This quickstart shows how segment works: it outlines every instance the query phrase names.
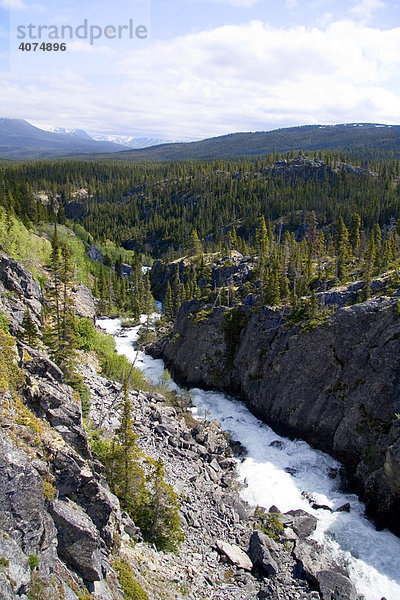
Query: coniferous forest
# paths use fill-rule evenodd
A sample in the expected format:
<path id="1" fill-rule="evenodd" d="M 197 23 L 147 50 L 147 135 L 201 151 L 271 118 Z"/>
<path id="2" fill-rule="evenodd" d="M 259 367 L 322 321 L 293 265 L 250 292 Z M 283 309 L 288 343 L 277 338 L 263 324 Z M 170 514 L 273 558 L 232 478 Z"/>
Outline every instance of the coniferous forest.
<path id="1" fill-rule="evenodd" d="M 190 268 L 170 274 L 168 286 L 161 293 L 167 315 L 172 316 L 183 300 L 197 297 L 211 300 L 216 291 L 211 289 L 210 266 L 217 256 L 226 256 L 228 262 L 232 250 L 253 258 L 255 266 L 252 278 L 238 290 L 231 290 L 230 296 L 257 293 L 260 304 L 296 303 L 298 299 L 339 284 L 362 279 L 366 282 L 359 299 L 368 297 L 371 278 L 397 267 L 400 247 L 399 200 L 400 160 L 378 159 L 362 163 L 352 156 L 320 151 L 311 156 L 276 153 L 263 157 L 233 161 L 187 161 L 172 163 L 127 164 L 70 160 L 53 162 L 47 161 L 2 166 L 0 198 L 4 227 L 16 216 L 27 227 L 40 227 L 46 222 L 68 223 L 88 247 L 95 246 L 101 253 L 101 262 L 94 263 L 84 256 L 80 266 L 100 303 L 101 311 L 110 314 L 114 310 L 135 315 L 152 310 L 149 276 L 142 276 L 143 261 L 150 265 L 156 257 L 168 262 L 187 256 L 193 256 Z M 219 301 L 224 301 L 229 290 L 218 290 Z M 394 285 L 397 271 L 392 276 Z"/>

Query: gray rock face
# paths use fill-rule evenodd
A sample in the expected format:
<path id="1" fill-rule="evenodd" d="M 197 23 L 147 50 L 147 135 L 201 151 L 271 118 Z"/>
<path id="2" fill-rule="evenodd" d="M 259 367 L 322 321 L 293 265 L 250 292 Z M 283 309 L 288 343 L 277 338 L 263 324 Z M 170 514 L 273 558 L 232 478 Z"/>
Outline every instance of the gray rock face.
<path id="1" fill-rule="evenodd" d="M 17 261 L 0 251 L 0 308 L 8 315 L 10 322 L 10 330 L 13 335 L 19 334 L 22 330 L 22 323 L 26 309 L 28 309 L 35 325 L 39 328 L 41 321 L 41 315 L 44 299 L 42 291 L 39 284 L 25 268 Z"/>
<path id="2" fill-rule="evenodd" d="M 3 253 L 4 252 L 0 252 L 0 279 L 4 285 L 8 290 L 13 291 L 27 299 L 32 299 L 41 303 L 43 299 L 43 295 L 40 286 L 32 276 L 30 272 L 25 269 L 19 262 Z"/>
<path id="3" fill-rule="evenodd" d="M 98 262 L 103 263 L 103 256 L 101 252 L 96 247 L 91 245 L 87 248 L 86 252 L 89 257 L 92 260 Z"/>
<path id="4" fill-rule="evenodd" d="M 31 576 L 28 556 L 20 548 L 13 538 L 9 537 L 8 533 L 0 530 L 0 557 L 9 561 L 9 565 L 7 568 L 7 572 L 11 580 L 15 582 L 13 590 L 16 594 L 20 595 L 28 592 Z"/>
<path id="5" fill-rule="evenodd" d="M 90 518 L 85 513 L 80 506 L 71 501 L 63 501 L 57 500 L 51 503 L 50 512 L 56 525 L 60 542 L 60 548 L 59 552 L 62 559 L 79 573 L 80 573 L 84 580 L 91 582 L 102 579 L 102 554 L 100 549 L 101 545 L 98 532 Z"/>
<path id="6" fill-rule="evenodd" d="M 400 321 L 395 314 L 396 299 L 380 298 L 337 310 L 325 325 L 304 334 L 299 326 L 291 327 L 285 325 L 279 312 L 267 308 L 256 314 L 248 313 L 248 320 L 236 340 L 229 340 L 224 331 L 225 308 L 216 308 L 208 318 L 196 319 L 197 302 L 184 303 L 180 310 L 169 342 L 164 345 L 162 352 L 168 367 L 176 377 L 191 386 L 218 389 L 240 394 L 251 410 L 279 433 L 300 438 L 329 453 L 346 466 L 357 491 L 367 503 L 368 511 L 380 523 L 400 533 L 400 424 L 393 415 L 400 412 L 399 388 L 400 380 L 397 358 L 400 353 Z"/>
<path id="7" fill-rule="evenodd" d="M 53 521 L 47 513 L 43 491 L 43 482 L 41 477 L 28 461 L 24 452 L 18 448 L 0 431 L 0 529 L 8 533 L 26 555 L 41 553 L 40 568 L 44 575 L 48 575 L 53 571 L 56 557 L 57 536 Z M 24 561 L 18 560 L 17 562 L 23 570 Z"/>
<path id="8" fill-rule="evenodd" d="M 71 446 L 79 452 L 82 456 L 87 457 L 91 456 L 86 436 L 83 430 L 81 409 L 79 401 L 74 396 L 71 388 L 63 384 L 49 380 L 44 380 L 33 376 L 27 379 L 27 385 L 24 391 L 24 395 L 28 403 L 40 417 L 45 418 Z"/>
<path id="9" fill-rule="evenodd" d="M 96 302 L 94 298 L 92 293 L 88 287 L 81 283 L 73 287 L 71 296 L 73 300 L 74 304 L 74 310 L 77 316 L 83 317 L 94 318 L 96 314 Z"/>

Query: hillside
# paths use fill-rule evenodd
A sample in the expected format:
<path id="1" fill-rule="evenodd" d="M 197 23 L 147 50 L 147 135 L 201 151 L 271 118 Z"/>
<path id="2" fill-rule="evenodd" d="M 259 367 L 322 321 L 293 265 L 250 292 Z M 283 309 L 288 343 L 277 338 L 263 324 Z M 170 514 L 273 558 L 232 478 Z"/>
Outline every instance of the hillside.
<path id="1" fill-rule="evenodd" d="M 400 163 L 396 160 L 375 160 L 365 164 L 328 151 L 319 151 L 308 156 L 291 153 L 284 155 L 269 155 L 256 160 L 185 161 L 168 163 L 132 164 L 120 162 L 68 161 L 24 163 L 2 167 L 2 173 L 7 186 L 0 190 L 0 203 L 9 205 L 11 195 L 14 211 L 24 219 L 41 219 L 43 211 L 53 204 L 60 203 L 67 217 L 83 225 L 95 240 L 112 239 L 117 245 L 158 258 L 163 256 L 176 257 L 184 255 L 189 246 L 192 232 L 196 231 L 206 251 L 220 250 L 228 244 L 229 233 L 233 228 L 248 247 L 254 245 L 254 234 L 261 215 L 276 226 L 282 219 L 282 234 L 288 229 L 300 239 L 305 231 L 307 215 L 314 210 L 326 237 L 331 235 L 332 225 L 341 215 L 347 224 L 356 211 L 367 231 L 377 221 L 382 229 L 400 215 L 399 189 Z"/>
<path id="2" fill-rule="evenodd" d="M 0 159 L 12 159 L 16 160 L 29 159 L 51 158 L 101 153 L 112 153 L 121 151 L 121 146 L 112 142 L 102 141 L 96 141 L 76 130 L 71 133 L 58 133 L 42 130 L 21 119 L 4 119 L 0 120 Z"/>
<path id="3" fill-rule="evenodd" d="M 235 133 L 194 142 L 184 143 L 163 144 L 151 148 L 121 152 L 114 159 L 139 162 L 148 161 L 164 161 L 198 159 L 215 159 L 245 156 L 254 156 L 268 154 L 273 152 L 308 151 L 327 149 L 363 155 L 365 159 L 376 157 L 400 157 L 400 125 L 385 125 L 366 123 L 355 124 L 325 125 L 310 125 L 280 129 L 271 131 Z"/>

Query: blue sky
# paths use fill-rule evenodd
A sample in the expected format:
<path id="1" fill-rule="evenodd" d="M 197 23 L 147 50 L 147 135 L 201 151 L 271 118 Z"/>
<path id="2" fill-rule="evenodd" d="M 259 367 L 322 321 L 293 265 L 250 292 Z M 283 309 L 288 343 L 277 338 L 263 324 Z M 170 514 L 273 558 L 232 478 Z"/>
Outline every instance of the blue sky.
<path id="1" fill-rule="evenodd" d="M 400 123 L 400 4 L 398 0 L 211 0 L 118 0 L 112 4 L 103 0 L 87 0 L 83 5 L 74 0 L 0 0 L 0 116 L 26 119 L 39 126 L 79 127 L 94 133 L 109 133 L 144 136 L 178 140 L 197 139 L 237 131 L 252 131 L 312 123 L 336 123 L 362 121 Z M 85 20 L 98 27 L 125 25 L 131 18 L 135 25 L 145 25 L 149 32 L 147 40 L 101 38 L 91 43 L 86 39 L 66 40 L 67 52 L 20 52 L 16 26 L 32 24 L 79 26 Z"/>

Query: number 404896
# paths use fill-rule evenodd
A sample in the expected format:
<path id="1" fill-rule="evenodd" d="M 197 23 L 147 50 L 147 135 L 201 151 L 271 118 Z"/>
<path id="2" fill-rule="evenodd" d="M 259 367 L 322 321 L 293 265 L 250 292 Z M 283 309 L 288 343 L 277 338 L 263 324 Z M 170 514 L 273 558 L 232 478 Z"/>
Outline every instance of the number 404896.
<path id="1" fill-rule="evenodd" d="M 19 45 L 18 49 L 22 51 L 28 51 L 26 52 L 35 51 L 59 51 L 64 52 L 67 48 L 65 43 L 46 43 L 44 42 L 39 44 L 39 42 L 32 43 L 28 42 L 23 42 Z"/>

